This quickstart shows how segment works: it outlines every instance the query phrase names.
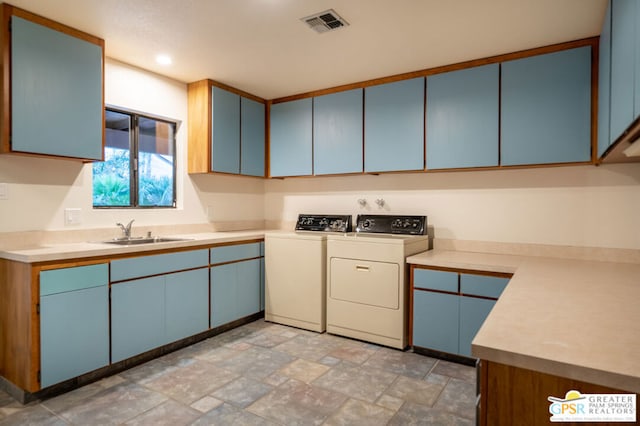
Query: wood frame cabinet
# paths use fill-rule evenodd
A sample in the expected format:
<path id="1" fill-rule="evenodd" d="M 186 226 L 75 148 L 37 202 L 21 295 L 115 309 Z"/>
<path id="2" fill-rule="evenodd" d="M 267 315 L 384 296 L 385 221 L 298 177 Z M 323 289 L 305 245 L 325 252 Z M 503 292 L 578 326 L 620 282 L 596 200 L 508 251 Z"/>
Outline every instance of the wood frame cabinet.
<path id="1" fill-rule="evenodd" d="M 63 280 L 41 293 L 41 273 L 58 275 L 66 271 L 79 271 L 112 266 L 109 278 L 111 321 L 108 332 L 100 331 L 111 348 L 112 356 L 105 367 L 86 373 L 87 378 L 72 377 L 76 386 L 91 382 L 139 362 L 145 361 L 260 317 L 264 307 L 264 247 L 262 238 L 236 242 L 150 251 L 92 258 L 30 263 L 0 259 L 0 378 L 16 398 L 28 401 L 29 395 L 42 391 L 48 392 L 57 385 L 52 382 L 41 382 L 41 296 L 56 292 L 89 285 L 93 289 L 93 284 L 83 284 L 83 279 Z M 234 306 L 235 317 L 212 328 L 210 321 L 210 269 L 217 264 L 237 265 L 245 264 L 251 267 L 237 274 L 234 284 L 240 282 L 239 293 L 242 297 L 220 303 Z M 126 329 L 126 340 L 135 344 L 113 354 L 114 328 L 114 317 L 120 330 Z M 117 288 L 116 304 L 124 303 L 114 308 L 114 292 Z M 227 258 L 220 258 L 217 253 L 226 253 Z"/>
<path id="2" fill-rule="evenodd" d="M 212 329 L 256 313 L 262 310 L 262 287 L 263 277 L 262 272 L 263 242 L 257 243 L 226 245 L 211 248 L 210 291 L 210 322 Z"/>
<path id="3" fill-rule="evenodd" d="M 305 104 L 306 108 L 301 116 L 304 123 L 296 134 L 288 132 L 292 148 L 274 139 L 272 128 L 269 154 L 272 167 L 270 177 L 284 177 L 411 172 L 439 172 L 451 170 L 484 170 L 595 164 L 596 158 L 598 111 L 598 37 L 593 37 L 516 52 L 289 96 L 268 101 L 271 112 L 282 105 Z M 314 101 L 326 96 L 341 94 L 364 88 L 363 149 L 364 170 L 360 172 L 350 168 L 322 168 L 320 162 L 327 157 L 325 145 L 316 146 L 316 138 L 323 136 L 316 131 Z M 524 75 L 529 62 L 536 64 L 543 72 Z M 511 75 L 522 78 L 504 84 L 501 69 Z M 340 146 L 331 146 L 332 152 L 340 156 Z M 577 60 L 562 61 L 579 51 Z M 556 74 L 549 77 L 547 70 L 555 67 Z M 527 101 L 518 103 L 521 94 L 527 95 Z M 541 102 L 538 92 L 547 94 Z M 505 112 L 511 102 L 514 111 Z M 512 71 L 524 64 L 525 70 Z M 293 164 L 295 168 L 287 169 L 286 164 Z M 412 83 L 416 85 L 410 89 L 403 90 Z M 552 122 L 550 126 L 545 126 L 545 120 Z"/>
<path id="4" fill-rule="evenodd" d="M 523 368 L 485 360 L 481 360 L 478 370 L 478 382 L 479 396 L 476 409 L 476 423 L 481 426 L 497 426 L 517 424 L 528 425 L 550 424 L 549 402 L 547 397 L 552 396 L 563 398 L 569 390 L 577 390 L 583 394 L 629 394 L 630 392 Z M 599 422 L 598 425 L 619 425 L 622 423 L 604 422 Z M 586 424 L 584 423 L 562 423 L 566 424 Z"/>
<path id="5" fill-rule="evenodd" d="M 411 285 L 410 296 L 410 345 L 416 350 L 466 362 L 471 356 L 471 342 L 509 281 L 511 274 L 488 272 L 436 268 L 411 265 L 410 274 Z"/>
<path id="6" fill-rule="evenodd" d="M 266 136 L 266 101 L 256 96 L 212 80 L 207 79 L 188 84 L 188 159 L 187 170 L 189 174 L 202 173 L 223 173 L 246 176 L 265 177 Z M 262 120 L 256 124 L 255 120 Z"/>
<path id="7" fill-rule="evenodd" d="M 5 3 L 0 7 L 0 40 L 2 79 L 0 87 L 0 101 L 2 105 L 2 114 L 0 118 L 0 153 L 10 153 L 35 156 L 58 157 L 87 161 L 104 159 L 104 40 Z M 46 86 L 46 91 L 38 90 Z"/>

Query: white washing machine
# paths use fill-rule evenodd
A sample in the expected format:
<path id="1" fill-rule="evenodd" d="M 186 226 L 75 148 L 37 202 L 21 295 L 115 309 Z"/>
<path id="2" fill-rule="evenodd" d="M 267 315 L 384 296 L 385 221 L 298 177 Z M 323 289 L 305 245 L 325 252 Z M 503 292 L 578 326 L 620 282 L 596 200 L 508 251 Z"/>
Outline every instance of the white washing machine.
<path id="1" fill-rule="evenodd" d="M 408 343 L 408 298 L 409 287 L 406 257 L 425 251 L 429 249 L 426 216 L 359 215 L 357 221 L 357 232 L 340 235 L 327 236 L 327 332 L 400 349 L 404 349 Z"/>
<path id="2" fill-rule="evenodd" d="M 272 231 L 265 233 L 265 320 L 318 332 L 324 332 L 326 328 L 326 254 L 327 236 L 332 235 L 342 235 L 351 230 L 351 215 L 306 215 L 300 214 L 296 226 L 296 231 Z"/>

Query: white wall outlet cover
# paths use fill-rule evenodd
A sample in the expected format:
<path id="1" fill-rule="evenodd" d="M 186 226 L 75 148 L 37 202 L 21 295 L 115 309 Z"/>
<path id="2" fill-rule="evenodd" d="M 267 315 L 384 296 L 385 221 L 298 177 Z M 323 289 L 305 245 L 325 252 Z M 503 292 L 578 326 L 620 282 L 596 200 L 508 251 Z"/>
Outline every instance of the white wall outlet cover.
<path id="1" fill-rule="evenodd" d="M 79 208 L 66 208 L 64 212 L 65 224 L 66 225 L 78 225 L 82 223 L 82 210 Z"/>
<path id="2" fill-rule="evenodd" d="M 0 200 L 8 200 L 9 198 L 9 191 L 8 184 L 4 183 L 0 183 Z"/>

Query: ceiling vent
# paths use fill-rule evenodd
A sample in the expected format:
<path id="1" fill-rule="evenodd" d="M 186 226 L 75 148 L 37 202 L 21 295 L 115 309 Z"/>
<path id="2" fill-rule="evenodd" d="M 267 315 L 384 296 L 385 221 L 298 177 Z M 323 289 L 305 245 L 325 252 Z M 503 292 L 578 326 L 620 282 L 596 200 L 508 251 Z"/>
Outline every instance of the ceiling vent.
<path id="1" fill-rule="evenodd" d="M 303 21 L 312 29 L 318 33 L 323 33 L 341 28 L 350 25 L 346 21 L 337 14 L 332 8 L 323 12 L 318 13 L 301 19 Z"/>

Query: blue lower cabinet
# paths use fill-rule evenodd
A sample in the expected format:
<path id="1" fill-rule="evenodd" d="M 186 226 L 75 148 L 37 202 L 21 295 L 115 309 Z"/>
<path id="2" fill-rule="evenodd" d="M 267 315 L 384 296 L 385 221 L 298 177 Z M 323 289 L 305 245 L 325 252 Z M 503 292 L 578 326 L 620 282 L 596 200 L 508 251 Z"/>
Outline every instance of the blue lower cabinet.
<path id="1" fill-rule="evenodd" d="M 496 302 L 495 300 L 486 299 L 462 296 L 460 299 L 460 312 L 459 335 L 459 354 L 466 356 L 471 357 L 471 343 L 477 333 Z"/>
<path id="2" fill-rule="evenodd" d="M 160 276 L 126 282 L 112 285 L 111 292 L 111 314 L 112 362 L 117 362 L 158 347 L 165 343 L 165 280 L 164 276 Z"/>
<path id="3" fill-rule="evenodd" d="M 253 259 L 211 267 L 211 327 L 217 327 L 261 311 L 261 271 L 262 259 Z"/>
<path id="4" fill-rule="evenodd" d="M 459 313 L 459 296 L 455 294 L 449 294 L 417 290 L 414 291 L 413 322 L 413 345 L 450 353 L 457 353 L 459 342 L 458 335 Z"/>
<path id="5" fill-rule="evenodd" d="M 173 342 L 199 333 L 207 330 L 209 323 L 208 307 L 209 285 L 208 269 L 200 269 L 166 275 L 165 292 L 166 318 L 166 342 Z"/>
<path id="6" fill-rule="evenodd" d="M 237 299 L 236 312 L 238 319 L 261 311 L 260 305 L 261 303 L 261 259 L 254 259 L 237 263 Z"/>
<path id="7" fill-rule="evenodd" d="M 106 264 L 61 269 L 41 272 L 40 277 L 41 294 L 40 299 L 40 332 L 41 384 L 43 388 L 81 375 L 105 366 L 109 364 L 109 322 L 108 269 Z"/>
<path id="8" fill-rule="evenodd" d="M 506 277 L 473 274 L 417 268 L 414 268 L 412 277 L 413 297 L 413 346 L 436 350 L 472 358 L 471 343 L 509 281 Z"/>
<path id="9" fill-rule="evenodd" d="M 112 362 L 117 362 L 172 342 L 206 331 L 209 325 L 208 304 L 209 285 L 208 268 L 203 268 L 125 282 L 112 285 L 111 306 Z"/>
<path id="10" fill-rule="evenodd" d="M 211 290 L 210 294 L 211 300 L 210 304 L 211 308 L 211 327 L 213 328 L 230 322 L 236 319 L 236 309 L 237 299 L 236 292 L 237 270 L 237 265 L 233 263 L 212 267 L 210 271 L 210 280 Z"/>

